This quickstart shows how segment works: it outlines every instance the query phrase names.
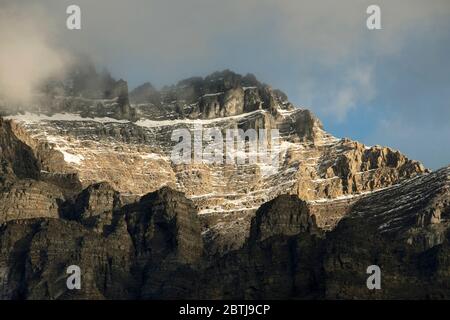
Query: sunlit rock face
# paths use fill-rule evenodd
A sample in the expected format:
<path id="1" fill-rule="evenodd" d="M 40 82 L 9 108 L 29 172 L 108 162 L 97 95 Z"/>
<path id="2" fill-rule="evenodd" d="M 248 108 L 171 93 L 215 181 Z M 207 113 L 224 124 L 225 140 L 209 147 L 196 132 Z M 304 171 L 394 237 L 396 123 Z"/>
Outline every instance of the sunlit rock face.
<path id="1" fill-rule="evenodd" d="M 99 182 L 107 182 L 113 189 L 126 196 L 140 196 L 166 186 L 185 193 L 193 202 L 204 223 L 204 239 L 225 244 L 216 250 L 221 251 L 239 247 L 248 233 L 250 219 L 259 206 L 281 194 L 293 194 L 309 202 L 320 228 L 332 229 L 358 196 L 396 184 L 403 180 L 425 172 L 422 165 L 391 149 L 377 146 L 368 147 L 348 139 L 337 139 L 324 130 L 322 124 L 309 110 L 294 107 L 283 93 L 259 82 L 253 75 L 241 76 L 230 71 L 217 72 L 205 78 L 190 78 L 158 91 L 147 83 L 128 94 L 126 82 L 91 75 L 88 69 L 89 77 L 94 77 L 97 90 L 90 90 L 80 85 L 62 88 L 71 95 L 44 95 L 37 98 L 36 106 L 28 111 L 14 113 L 8 107 L 3 107 L 4 122 L 11 132 L 33 155 L 37 162 L 40 176 L 64 189 L 66 194 Z M 227 129 L 279 130 L 280 141 L 270 149 L 278 158 L 276 166 L 257 156 L 257 163 L 230 163 L 208 164 L 199 162 L 184 164 L 175 164 L 170 157 L 177 142 L 171 138 L 175 130 L 186 128 L 194 134 L 199 127 L 204 131 L 209 128 L 217 128 L 225 134 Z M 328 209 L 330 200 L 339 204 L 331 214 Z M 230 229 L 236 229 L 241 236 L 236 236 Z"/>
<path id="2" fill-rule="evenodd" d="M 11 299 L 35 298 L 74 299 L 151 299 L 196 298 L 200 299 L 349 298 L 371 298 L 359 285 L 365 282 L 367 266 L 377 262 L 385 269 L 387 290 L 375 293 L 377 298 L 397 298 L 450 297 L 446 283 L 448 254 L 449 168 L 431 173 L 419 163 L 387 147 L 367 146 L 349 139 L 339 139 L 326 132 L 321 123 L 309 110 L 293 106 L 284 93 L 261 83 L 252 75 L 241 76 L 230 71 L 217 72 L 204 78 L 193 77 L 157 91 L 149 82 L 129 92 L 127 83 L 87 67 L 71 77 L 71 81 L 50 84 L 31 106 L 0 105 L 0 298 Z M 194 150 L 185 163 L 174 162 L 174 150 L 180 141 L 175 133 L 181 129 L 189 129 L 192 147 L 201 140 L 200 156 L 204 157 L 206 150 L 223 151 L 217 163 L 204 162 Z M 226 132 L 238 129 L 265 133 L 262 141 L 268 150 L 253 148 L 251 143 L 244 143 L 245 150 L 228 150 Z M 84 291 L 69 291 L 65 285 L 66 265 L 78 264 L 85 273 Z M 208 129 L 215 129 L 223 135 L 213 149 L 207 136 Z M 280 139 L 271 140 L 270 130 L 277 130 Z M 241 163 L 237 160 L 242 154 L 248 158 Z M 409 264 L 406 271 L 401 267 L 406 260 Z"/>

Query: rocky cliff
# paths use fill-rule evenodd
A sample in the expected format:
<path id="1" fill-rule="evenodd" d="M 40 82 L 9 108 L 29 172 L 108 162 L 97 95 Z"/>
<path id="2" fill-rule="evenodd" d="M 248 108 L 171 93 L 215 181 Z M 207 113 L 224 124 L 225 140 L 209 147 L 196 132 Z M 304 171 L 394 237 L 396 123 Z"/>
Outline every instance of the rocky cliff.
<path id="1" fill-rule="evenodd" d="M 230 71 L 216 72 L 204 78 L 194 77 L 157 91 L 149 82 L 128 93 L 126 81 L 114 79 L 106 73 L 99 74 L 91 67 L 74 72 L 69 81 L 50 85 L 36 100 L 34 108 L 0 106 L 1 187 L 0 218 L 0 295 L 4 298 L 295 298 L 334 298 L 401 297 L 401 290 L 408 290 L 408 297 L 424 297 L 407 279 L 412 275 L 416 286 L 437 284 L 427 295 L 447 297 L 441 266 L 437 259 L 445 259 L 446 232 L 449 197 L 448 168 L 431 174 L 419 163 L 387 147 L 369 146 L 347 139 L 338 139 L 326 132 L 320 122 L 309 110 L 294 107 L 282 92 L 260 82 L 252 75 L 241 76 Z M 278 130 L 280 143 L 275 146 L 277 165 L 260 160 L 228 163 L 174 163 L 170 156 L 176 142 L 171 136 L 175 129 L 199 130 L 204 129 Z M 366 292 L 364 264 L 381 264 L 391 284 L 384 292 Z M 80 266 L 84 274 L 83 290 L 70 292 L 65 285 L 65 267 L 74 264 Z"/>
<path id="2" fill-rule="evenodd" d="M 103 198 L 104 207 L 97 210 L 98 214 L 96 221 L 89 221 L 81 214 L 67 219 L 50 217 L 12 220 L 3 224 L 1 228 L 0 244 L 1 288 L 2 298 L 109 298 L 131 299 L 164 298 L 265 299 L 270 298 L 331 299 L 412 298 L 449 298 L 448 279 L 448 216 L 450 212 L 450 168 L 446 168 L 367 195 L 358 200 L 334 229 L 327 232 L 319 228 L 306 202 L 293 195 L 282 195 L 260 207 L 251 221 L 250 234 L 241 248 L 228 251 L 220 256 L 210 256 L 203 241 L 201 221 L 196 213 L 194 204 L 181 193 L 165 188 L 149 194 L 137 201 L 115 209 L 109 205 L 117 198 L 106 186 L 89 188 L 80 193 L 80 201 L 85 204 L 86 196 L 97 204 Z M 84 274 L 82 290 L 69 291 L 65 284 L 65 265 L 79 264 Z M 382 290 L 371 291 L 366 288 L 366 268 L 374 263 L 382 269 Z"/>

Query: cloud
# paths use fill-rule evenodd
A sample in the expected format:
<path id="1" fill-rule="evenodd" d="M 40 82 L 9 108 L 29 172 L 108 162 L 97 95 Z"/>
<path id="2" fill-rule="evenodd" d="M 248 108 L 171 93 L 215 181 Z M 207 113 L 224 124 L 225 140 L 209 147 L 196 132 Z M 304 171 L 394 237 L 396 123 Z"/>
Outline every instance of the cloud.
<path id="1" fill-rule="evenodd" d="M 371 101 L 375 95 L 375 84 L 372 66 L 363 66 L 351 70 L 343 77 L 336 91 L 332 91 L 328 93 L 329 97 L 329 103 L 326 110 L 326 113 L 336 116 L 337 121 L 344 121 L 348 113 L 352 110 L 356 108 L 358 103 L 366 103 Z"/>
<path id="2" fill-rule="evenodd" d="M 186 77 L 205 72 L 212 72 L 211 65 L 217 57 L 225 51 L 232 52 L 242 50 L 235 43 L 246 38 L 250 39 L 249 44 L 253 46 L 252 35 L 265 25 L 271 13 L 261 0 L 230 0 L 226 1 L 192 0 L 187 1 L 173 0 L 105 0 L 101 1 L 81 0 L 76 1 L 82 11 L 82 29 L 78 31 L 66 30 L 65 25 L 65 8 L 74 2 L 69 0 L 42 0 L 41 5 L 48 13 L 56 18 L 60 33 L 59 40 L 61 46 L 73 52 L 88 53 L 96 63 L 110 67 L 117 77 L 127 78 L 135 85 L 140 84 L 134 79 L 138 76 L 140 81 L 150 80 L 159 86 L 172 83 Z M 230 61 L 222 61 L 223 69 Z"/>
<path id="3" fill-rule="evenodd" d="M 368 0 L 348 0 L 344 1 L 326 0 L 317 1 L 301 0 L 229 0 L 225 1 L 197 0 L 97 0 L 77 0 L 82 12 L 82 31 L 70 31 L 65 29 L 65 8 L 74 2 L 69 0 L 41 0 L 40 4 L 45 11 L 56 20 L 56 29 L 60 31 L 59 44 L 69 51 L 89 53 L 97 62 L 113 69 L 117 76 L 126 78 L 133 82 L 151 80 L 158 85 L 172 83 L 183 77 L 206 73 L 220 69 L 246 65 L 256 73 L 284 61 L 333 69 L 354 62 L 361 53 L 384 54 L 397 52 L 405 33 L 424 21 L 431 21 L 440 16 L 445 17 L 445 9 L 450 7 L 447 0 L 434 0 L 426 3 L 420 0 L 376 1 L 382 8 L 383 31 L 369 32 L 366 27 L 366 8 L 373 2 Z"/>
<path id="4" fill-rule="evenodd" d="M 0 6 L 0 38 L 2 42 L 0 53 L 0 99 L 10 104 L 21 104 L 30 102 L 32 97 L 36 90 L 43 80 L 61 73 L 67 62 L 66 56 L 58 49 L 52 46 L 49 38 L 51 33 L 49 22 L 51 20 L 46 16 L 44 12 L 34 7 L 18 7 L 13 5 L 7 6 Z"/>
<path id="5" fill-rule="evenodd" d="M 450 2 L 443 0 L 436 0 L 425 3 L 419 0 L 375 1 L 381 8 L 382 30 L 371 31 L 366 28 L 366 8 L 374 1 L 362 0 L 334 1 L 326 0 L 311 2 L 302 1 L 280 0 L 278 4 L 279 23 L 273 26 L 279 36 L 279 45 L 284 52 L 284 58 L 294 63 L 292 67 L 298 69 L 298 99 L 312 108 L 322 116 L 334 117 L 335 121 L 344 121 L 350 112 L 354 112 L 376 99 L 376 95 L 381 92 L 377 87 L 387 79 L 380 79 L 378 69 L 383 67 L 384 60 L 391 57 L 408 58 L 403 55 L 410 55 L 403 49 L 418 35 L 424 32 L 431 34 L 445 32 L 445 27 L 441 30 L 435 30 L 440 23 L 447 21 L 450 10 Z M 412 63 L 422 65 L 430 64 L 428 59 Z M 295 61 L 299 61 L 297 67 Z"/>
<path id="6" fill-rule="evenodd" d="M 415 29 L 419 29 L 428 24 L 433 24 L 438 20 L 446 20 L 450 11 L 450 5 L 447 0 L 433 0 L 426 2 L 422 0 L 379 0 L 375 1 L 369 0 L 354 0 L 338 1 L 332 0 L 310 1 L 277 0 L 276 2 L 268 1 L 273 4 L 273 10 L 278 18 L 278 23 L 274 27 L 284 45 L 293 49 L 301 50 L 302 54 L 314 54 L 317 61 L 333 64 L 350 59 L 365 51 L 375 52 L 379 54 L 396 54 L 402 46 L 406 35 Z M 371 31 L 367 29 L 366 24 L 367 15 L 366 10 L 368 6 L 376 3 L 381 9 L 382 30 Z"/>
<path id="7" fill-rule="evenodd" d="M 383 120 L 375 131 L 368 137 L 367 142 L 370 144 L 381 144 L 388 145 L 399 150 L 413 159 L 420 159 L 428 167 L 434 170 L 450 164 L 450 148 L 448 148 L 450 133 L 450 126 L 436 126 L 432 121 L 424 119 L 423 123 L 418 123 L 414 125 L 406 121 L 399 115 L 385 120 Z"/>

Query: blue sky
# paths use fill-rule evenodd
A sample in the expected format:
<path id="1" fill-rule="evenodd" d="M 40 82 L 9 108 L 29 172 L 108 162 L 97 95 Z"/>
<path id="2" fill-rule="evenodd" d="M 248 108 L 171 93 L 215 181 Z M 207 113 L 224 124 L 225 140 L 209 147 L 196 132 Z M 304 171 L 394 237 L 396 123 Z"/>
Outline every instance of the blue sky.
<path id="1" fill-rule="evenodd" d="M 240 73 L 254 73 L 258 79 L 284 91 L 295 105 L 309 107 L 319 116 L 327 130 L 339 137 L 348 137 L 371 145 L 378 144 L 393 147 L 433 169 L 450 164 L 450 0 L 383 0 L 377 1 L 355 0 L 340 1 L 324 0 L 309 1 L 295 0 L 135 0 L 125 1 L 111 0 L 89 1 L 43 0 L 33 6 L 33 11 L 50 25 L 49 41 L 68 52 L 81 52 L 90 54 L 97 63 L 110 69 L 114 76 L 126 79 L 131 88 L 148 80 L 158 87 L 195 75 L 204 76 L 216 70 L 230 69 Z M 78 4 L 82 11 L 82 31 L 69 31 L 65 29 L 65 8 L 70 4 Z M 369 31 L 366 27 L 366 8 L 371 4 L 378 4 L 381 8 L 382 30 Z M 26 7 L 33 1 L 13 1 Z"/>

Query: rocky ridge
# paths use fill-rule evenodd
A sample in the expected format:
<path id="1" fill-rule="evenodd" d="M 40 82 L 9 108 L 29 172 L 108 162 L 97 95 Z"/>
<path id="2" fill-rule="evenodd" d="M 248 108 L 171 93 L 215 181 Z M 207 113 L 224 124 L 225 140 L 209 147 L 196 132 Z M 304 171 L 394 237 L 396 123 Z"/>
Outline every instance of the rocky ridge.
<path id="1" fill-rule="evenodd" d="M 448 203 L 448 168 L 431 174 L 420 164 L 389 148 L 377 146 L 368 147 L 348 139 L 338 139 L 327 133 L 318 119 L 308 110 L 294 107 L 283 93 L 257 81 L 252 75 L 241 76 L 228 71 L 218 72 L 204 78 L 191 78 L 160 90 L 146 84 L 128 93 L 127 83 L 89 69 L 79 73 L 70 81 L 51 86 L 32 109 L 13 109 L 9 106 L 1 106 L 0 133 L 1 159 L 0 252 L 0 294 L 2 298 L 228 298 L 315 298 L 368 297 L 358 281 L 364 277 L 363 263 L 385 261 L 393 278 L 399 276 L 397 249 L 406 250 L 412 262 L 421 255 L 431 255 L 427 263 L 437 263 L 433 251 L 446 246 Z M 185 128 L 196 129 L 200 124 L 203 128 L 236 129 L 279 129 L 281 142 L 277 150 L 280 166 L 274 168 L 263 162 L 239 164 L 175 164 L 169 159 L 175 142 L 170 139 L 174 129 Z M 63 281 L 64 265 L 79 264 L 87 276 L 83 292 L 68 292 Z M 395 297 L 400 287 L 409 285 L 401 281 L 393 281 L 392 290 L 374 297 Z M 434 279 L 416 276 L 417 285 L 436 280 L 446 297 L 446 292 L 438 273 Z M 419 266 L 412 271 L 416 275 L 427 271 Z M 420 292 L 411 289 L 411 297 L 420 296 Z M 351 278 L 349 274 L 356 272 L 362 277 Z M 378 242 L 367 241 L 366 237 L 374 237 Z"/>
<path id="2" fill-rule="evenodd" d="M 324 131 L 322 124 L 309 110 L 294 107 L 283 93 L 257 81 L 253 75 L 241 76 L 230 71 L 216 72 L 204 78 L 190 78 L 158 91 L 149 84 L 138 87 L 129 94 L 122 80 L 116 81 L 109 77 L 98 75 L 91 70 L 87 73 L 102 93 L 75 84 L 82 80 L 73 80 L 74 84 L 65 90 L 65 96 L 47 94 L 43 102 L 37 102 L 40 111 L 11 112 L 2 108 L 6 124 L 13 120 L 10 131 L 32 151 L 40 166 L 39 174 L 66 188 L 65 192 L 105 181 L 122 194 L 128 196 L 140 196 L 167 186 L 185 193 L 194 203 L 204 222 L 206 239 L 217 239 L 218 246 L 213 250 L 224 251 L 223 246 L 240 247 L 244 238 L 227 231 L 239 229 L 237 234 L 248 234 L 250 219 L 260 205 L 282 194 L 294 194 L 309 202 L 316 210 L 317 220 L 322 228 L 331 229 L 346 211 L 340 209 L 333 215 L 321 214 L 328 201 L 345 200 L 351 202 L 353 197 L 389 186 L 426 171 L 419 162 L 408 159 L 398 151 L 378 146 L 368 147 L 348 139 L 338 139 Z M 170 137 L 174 130 L 188 127 L 193 133 L 200 125 L 202 129 L 217 128 L 223 132 L 227 129 L 279 129 L 280 143 L 275 151 L 280 165 L 275 168 L 260 160 L 251 164 L 216 164 L 196 163 L 176 165 L 169 159 L 175 143 Z"/>

